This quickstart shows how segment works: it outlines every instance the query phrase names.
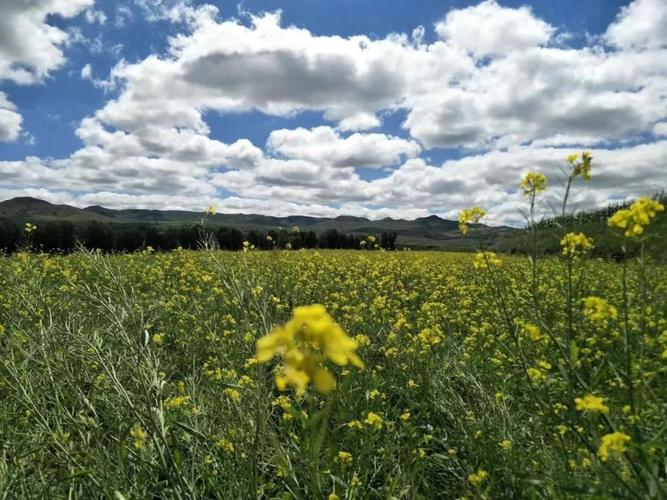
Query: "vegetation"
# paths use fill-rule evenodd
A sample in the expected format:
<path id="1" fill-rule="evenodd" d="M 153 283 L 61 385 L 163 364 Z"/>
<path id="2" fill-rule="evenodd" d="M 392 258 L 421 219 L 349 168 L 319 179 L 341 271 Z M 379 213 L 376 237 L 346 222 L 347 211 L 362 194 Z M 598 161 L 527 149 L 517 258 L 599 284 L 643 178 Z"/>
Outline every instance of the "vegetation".
<path id="1" fill-rule="evenodd" d="M 667 267 L 646 255 L 652 226 L 665 208 L 660 202 L 643 197 L 608 218 L 609 230 L 640 248 L 636 258 L 622 252 L 620 262 L 588 258 L 598 242 L 585 233 L 570 231 L 561 238 L 559 255 L 539 259 L 534 212 L 548 179 L 531 171 L 520 185 L 529 205 L 531 256 L 500 256 L 482 247 L 476 254 L 435 252 L 355 252 L 343 250 L 258 251 L 246 240 L 242 252 L 181 250 L 159 254 L 150 249 L 125 255 L 83 251 L 61 256 L 22 251 L 0 259 L 0 494 L 10 498 L 347 498 L 667 498 Z M 590 155 L 571 156 L 571 183 L 590 176 Z M 463 233 L 487 214 L 480 206 L 462 212 L 458 222 Z M 29 222 L 23 230 L 29 247 L 39 227 Z"/>

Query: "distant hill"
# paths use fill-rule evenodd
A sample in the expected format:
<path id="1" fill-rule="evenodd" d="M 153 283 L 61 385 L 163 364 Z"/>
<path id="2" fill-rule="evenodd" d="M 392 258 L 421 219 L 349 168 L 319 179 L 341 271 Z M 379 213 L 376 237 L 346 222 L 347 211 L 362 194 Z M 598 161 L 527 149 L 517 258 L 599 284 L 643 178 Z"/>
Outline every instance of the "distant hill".
<path id="1" fill-rule="evenodd" d="M 397 245 L 421 248 L 465 249 L 475 245 L 471 237 L 462 238 L 456 221 L 444 219 L 434 215 L 412 220 L 405 220 L 386 218 L 379 220 L 370 220 L 362 217 L 348 216 L 341 216 L 334 218 L 325 218 L 301 216 L 276 217 L 251 214 L 229 214 L 219 213 L 214 216 L 207 216 L 207 225 L 233 227 L 243 231 L 254 230 L 265 231 L 284 228 L 289 229 L 296 226 L 303 230 L 312 230 L 319 234 L 329 229 L 334 229 L 349 234 L 365 235 L 386 232 L 395 232 L 397 236 Z M 0 202 L 0 218 L 5 218 L 19 223 L 30 222 L 34 223 L 59 221 L 80 224 L 95 221 L 112 224 L 149 224 L 161 226 L 166 225 L 196 224 L 202 219 L 202 212 L 170 210 L 125 209 L 119 210 L 96 206 L 92 206 L 82 209 L 66 205 L 55 205 L 42 200 L 26 197 L 21 197 Z M 472 228 L 472 234 L 486 240 L 487 244 L 506 238 L 517 230 L 506 226 L 496 227 L 475 224 Z"/>
<path id="2" fill-rule="evenodd" d="M 568 232 L 582 232 L 593 239 L 595 247 L 592 251 L 592 256 L 619 259 L 624 256 L 638 256 L 640 249 L 640 245 L 635 239 L 623 237 L 619 231 L 610 229 L 607 222 L 608 218 L 618 210 L 630 207 L 631 201 L 623 203 L 610 205 L 599 209 L 578 212 L 574 214 L 542 220 L 536 224 L 536 244 L 537 252 L 541 254 L 557 254 L 561 252 L 560 242 L 564 234 Z M 646 229 L 645 254 L 659 261 L 667 261 L 667 212 L 661 212 Z M 507 237 L 496 242 L 496 249 L 503 252 L 528 254 L 532 247 L 532 236 L 529 230 L 519 230 L 512 233 Z M 667 196 L 660 194 L 656 196 L 663 204 L 667 206 Z M 625 246 L 625 255 L 621 248 Z"/>

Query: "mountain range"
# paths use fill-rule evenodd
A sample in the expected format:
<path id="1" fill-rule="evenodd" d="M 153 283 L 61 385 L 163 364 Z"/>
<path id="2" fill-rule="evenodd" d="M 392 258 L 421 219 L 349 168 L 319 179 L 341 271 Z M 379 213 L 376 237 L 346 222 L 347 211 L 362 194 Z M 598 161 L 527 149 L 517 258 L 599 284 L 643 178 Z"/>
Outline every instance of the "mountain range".
<path id="1" fill-rule="evenodd" d="M 365 235 L 386 232 L 396 232 L 398 245 L 425 248 L 469 248 L 473 243 L 472 238 L 462 238 L 456 221 L 444 219 L 435 215 L 409 220 L 387 218 L 376 220 L 353 216 L 340 216 L 333 218 L 302 216 L 279 217 L 251 214 L 238 214 L 219 213 L 206 216 L 206 224 L 212 227 L 220 226 L 235 227 L 243 231 L 252 230 L 267 231 L 273 229 L 290 229 L 296 226 L 303 230 L 313 230 L 318 234 L 331 228 L 345 233 Z M 27 197 L 20 197 L 0 202 L 0 218 L 6 218 L 21 223 L 30 222 L 36 224 L 50 222 L 70 222 L 74 224 L 83 224 L 95 221 L 111 224 L 148 224 L 162 225 L 195 224 L 201 221 L 203 212 L 177 210 L 123 209 L 111 209 L 99 206 L 80 208 L 62 204 L 56 205 L 43 200 Z M 516 230 L 506 226 L 488 226 L 480 224 L 471 226 L 475 235 L 493 243 L 508 236 Z"/>

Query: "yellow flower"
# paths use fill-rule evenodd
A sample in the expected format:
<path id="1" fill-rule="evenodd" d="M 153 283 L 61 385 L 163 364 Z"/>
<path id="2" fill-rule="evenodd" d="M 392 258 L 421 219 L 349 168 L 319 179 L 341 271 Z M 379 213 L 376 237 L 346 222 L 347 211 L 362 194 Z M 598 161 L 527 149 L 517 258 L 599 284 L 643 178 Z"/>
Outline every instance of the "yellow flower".
<path id="1" fill-rule="evenodd" d="M 353 459 L 353 458 L 352 454 L 346 451 L 339 451 L 337 455 L 336 460 L 337 461 L 342 465 L 348 465 L 352 463 Z"/>
<path id="2" fill-rule="evenodd" d="M 498 258 L 496 253 L 492 252 L 477 252 L 473 264 L 474 268 L 483 270 L 488 269 L 492 267 L 497 267 L 502 265 L 502 260 Z"/>
<path id="3" fill-rule="evenodd" d="M 340 500 L 340 497 L 334 493 L 332 493 L 328 495 L 328 500 Z"/>
<path id="4" fill-rule="evenodd" d="M 29 222 L 25 224 L 25 233 L 29 235 L 33 233 L 37 228 L 37 226 Z"/>
<path id="5" fill-rule="evenodd" d="M 610 409 L 604 404 L 604 398 L 590 394 L 589 394 L 581 398 L 575 398 L 576 409 L 580 411 L 589 412 L 598 412 L 608 414 Z"/>
<path id="6" fill-rule="evenodd" d="M 233 453 L 235 449 L 234 445 L 230 440 L 226 439 L 221 439 L 216 442 L 216 446 L 221 449 L 227 453 Z"/>
<path id="7" fill-rule="evenodd" d="M 162 334 L 158 333 L 156 333 L 156 334 L 152 336 L 152 342 L 159 346 L 160 345 L 162 345 L 164 341 L 164 338 Z"/>
<path id="8" fill-rule="evenodd" d="M 526 196 L 534 196 L 535 194 L 546 190 L 547 184 L 547 179 L 545 175 L 541 173 L 537 172 L 528 172 L 521 182 L 520 186 Z"/>
<path id="9" fill-rule="evenodd" d="M 404 422 L 408 422 L 411 416 L 410 412 L 403 412 L 405 413 L 401 414 L 400 419 Z"/>
<path id="10" fill-rule="evenodd" d="M 146 437 L 146 433 L 142 426 L 138 424 L 134 424 L 130 431 L 130 435 L 134 440 L 134 445 L 136 449 L 140 449 L 144 448 L 145 444 Z"/>
<path id="11" fill-rule="evenodd" d="M 585 235 L 584 233 L 568 233 L 561 239 L 560 243 L 562 248 L 562 255 L 569 257 L 573 257 L 584 254 L 584 253 L 593 248 L 593 240 Z"/>
<path id="12" fill-rule="evenodd" d="M 361 369 L 364 364 L 354 352 L 358 346 L 357 342 L 348 336 L 326 311 L 323 305 L 299 306 L 293 310 L 293 316 L 284 327 L 277 327 L 269 334 L 257 341 L 257 360 L 261 363 L 267 362 L 278 354 L 282 357 L 283 364 L 276 374 L 275 380 L 279 390 L 284 390 L 290 385 L 300 394 L 304 393 L 311 380 L 320 392 L 329 392 L 334 389 L 336 382 L 333 375 L 322 365 L 327 359 L 340 366 L 351 364 Z"/>
<path id="13" fill-rule="evenodd" d="M 578 162 L 579 158 L 579 154 L 572 154 L 567 157 L 567 160 L 573 167 L 571 175 L 574 177 L 580 176 L 587 182 L 591 180 L 591 166 L 593 157 L 590 152 L 581 152 L 581 160 L 582 161 Z"/>
<path id="14" fill-rule="evenodd" d="M 187 404 L 189 400 L 189 396 L 178 396 L 172 397 L 164 401 L 164 407 L 168 409 L 176 409 L 181 407 Z"/>
<path id="15" fill-rule="evenodd" d="M 239 401 L 241 397 L 241 395 L 239 391 L 233 388 L 228 388 L 223 389 L 223 394 L 228 397 L 235 401 Z"/>
<path id="16" fill-rule="evenodd" d="M 597 453 L 600 459 L 606 462 L 610 456 L 623 454 L 626 450 L 626 445 L 630 442 L 631 438 L 629 435 L 617 431 L 603 436 Z"/>
<path id="17" fill-rule="evenodd" d="M 486 214 L 485 210 L 477 206 L 471 208 L 462 210 L 459 214 L 458 221 L 460 230 L 463 235 L 467 234 L 469 229 L 467 224 L 474 223 L 478 223 Z"/>
<path id="18" fill-rule="evenodd" d="M 348 428 L 355 430 L 359 430 L 363 429 L 363 423 L 358 420 L 354 420 L 352 421 L 347 423 Z"/>
<path id="19" fill-rule="evenodd" d="M 475 473 L 468 475 L 468 480 L 473 486 L 478 487 L 488 478 L 488 474 L 484 469 L 480 469 Z"/>
<path id="20" fill-rule="evenodd" d="M 511 450 L 512 446 L 512 442 L 509 440 L 505 439 L 499 443 L 499 447 L 504 450 L 507 451 Z"/>
<path id="21" fill-rule="evenodd" d="M 371 412 L 369 412 L 364 422 L 366 425 L 371 426 L 378 430 L 381 430 L 383 426 L 383 421 L 381 416 L 375 413 Z"/>
<path id="22" fill-rule="evenodd" d="M 215 215 L 217 211 L 216 207 L 213 205 L 209 205 L 209 206 L 207 209 L 207 214 L 211 215 Z"/>
<path id="23" fill-rule="evenodd" d="M 618 318 L 618 313 L 615 307 L 609 304 L 604 299 L 597 297 L 591 296 L 584 299 L 584 308 L 583 312 L 585 317 L 591 321 L 605 323 L 610 319 L 614 320 Z"/>
<path id="24" fill-rule="evenodd" d="M 665 210 L 664 205 L 657 201 L 647 197 L 642 197 L 637 200 L 627 209 L 621 209 L 614 213 L 608 220 L 608 226 L 623 230 L 626 237 L 637 237 L 643 234 L 645 228 L 657 214 Z"/>

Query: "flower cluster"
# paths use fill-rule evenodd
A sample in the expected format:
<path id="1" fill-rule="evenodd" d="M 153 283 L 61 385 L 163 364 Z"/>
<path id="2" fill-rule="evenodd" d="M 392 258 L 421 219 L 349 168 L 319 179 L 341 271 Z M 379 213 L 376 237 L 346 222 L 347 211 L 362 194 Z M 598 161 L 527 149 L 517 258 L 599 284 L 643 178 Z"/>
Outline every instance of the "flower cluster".
<path id="1" fill-rule="evenodd" d="M 547 178 L 544 174 L 537 172 L 528 172 L 523 179 L 520 184 L 520 186 L 526 196 L 532 196 L 539 192 L 545 191 L 547 187 Z"/>
<path id="2" fill-rule="evenodd" d="M 616 308 L 603 299 L 598 297 L 591 296 L 584 299 L 584 308 L 583 312 L 585 317 L 591 321 L 596 322 L 605 323 L 610 319 L 615 320 L 619 316 Z"/>
<path id="3" fill-rule="evenodd" d="M 562 249 L 562 255 L 569 257 L 575 257 L 583 254 L 590 250 L 594 247 L 592 239 L 588 237 L 583 233 L 566 233 L 560 242 Z"/>
<path id="4" fill-rule="evenodd" d="M 498 257 L 496 253 L 492 252 L 478 252 L 475 257 L 473 264 L 476 269 L 488 269 L 492 267 L 497 267 L 502 265 L 502 260 Z"/>
<path id="5" fill-rule="evenodd" d="M 644 232 L 645 228 L 658 213 L 664 211 L 665 207 L 659 202 L 648 197 L 642 197 L 637 200 L 627 209 L 621 209 L 614 213 L 608 220 L 608 226 L 623 230 L 626 237 L 640 237 Z"/>
<path id="6" fill-rule="evenodd" d="M 328 359 L 340 366 L 351 364 L 359 368 L 363 368 L 363 363 L 355 353 L 357 342 L 346 334 L 343 330 L 331 317 L 322 305 L 309 305 L 295 308 L 291 319 L 282 327 L 277 327 L 270 333 L 257 341 L 257 360 L 262 363 L 268 361 L 276 355 L 282 356 L 283 364 L 275 375 L 276 384 L 281 392 L 291 385 L 300 395 L 304 393 L 311 380 L 320 392 L 330 392 L 336 385 L 335 377 L 322 364 Z"/>
<path id="7" fill-rule="evenodd" d="M 572 177 L 580 176 L 587 182 L 591 180 L 591 165 L 593 157 L 590 152 L 584 152 L 580 154 L 572 154 L 567 157 L 567 161 L 572 165 Z M 581 157 L 581 160 L 578 159 Z"/>
<path id="8" fill-rule="evenodd" d="M 576 409 L 580 411 L 587 412 L 597 412 L 605 414 L 609 414 L 609 409 L 604 403 L 604 398 L 590 394 L 589 394 L 581 398 L 575 398 Z"/>
<path id="9" fill-rule="evenodd" d="M 468 209 L 464 209 L 459 213 L 458 222 L 460 231 L 464 235 L 468 233 L 469 229 L 468 224 L 474 223 L 478 223 L 480 219 L 486 216 L 486 211 L 480 207 L 476 206 Z"/>
<path id="10" fill-rule="evenodd" d="M 632 439 L 629 435 L 617 431 L 603 436 L 602 439 L 601 444 L 598 450 L 598 456 L 604 463 L 613 455 L 621 455 L 627 450 L 626 445 Z"/>

